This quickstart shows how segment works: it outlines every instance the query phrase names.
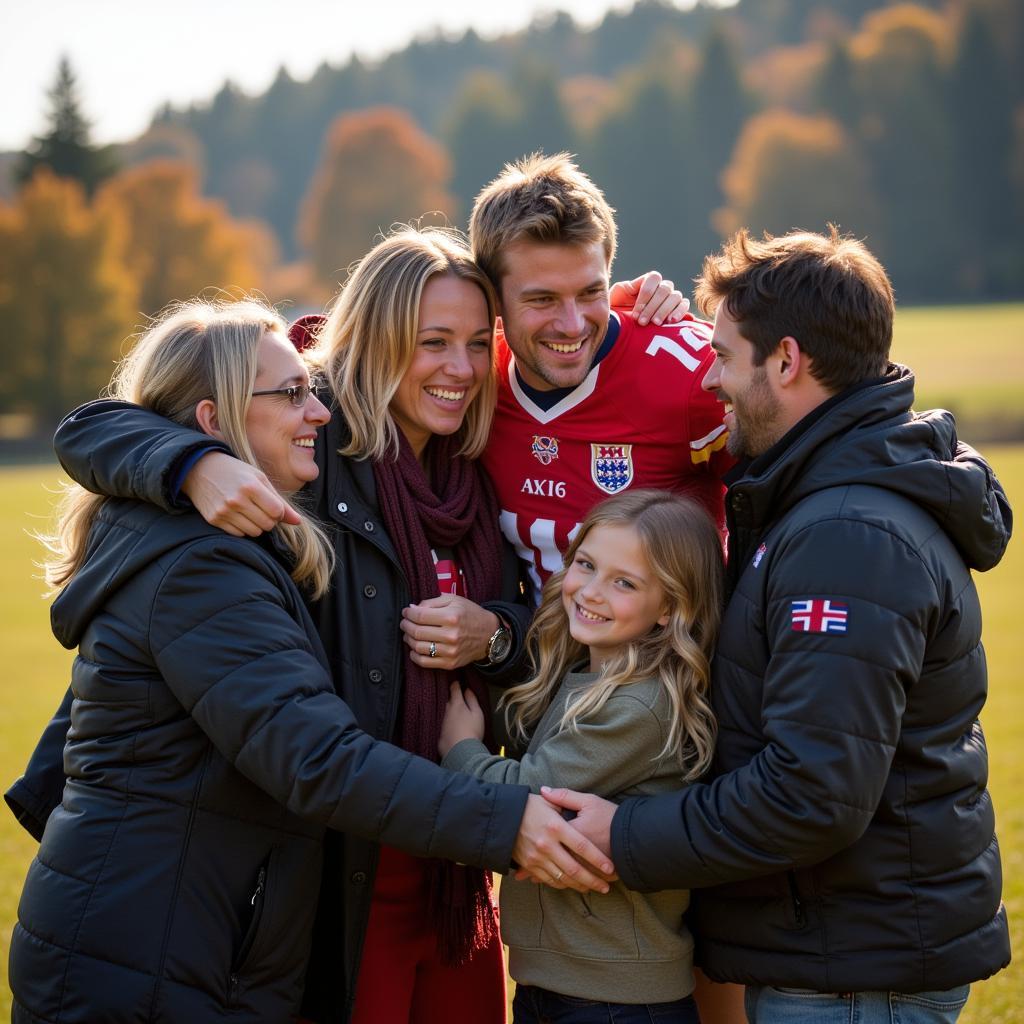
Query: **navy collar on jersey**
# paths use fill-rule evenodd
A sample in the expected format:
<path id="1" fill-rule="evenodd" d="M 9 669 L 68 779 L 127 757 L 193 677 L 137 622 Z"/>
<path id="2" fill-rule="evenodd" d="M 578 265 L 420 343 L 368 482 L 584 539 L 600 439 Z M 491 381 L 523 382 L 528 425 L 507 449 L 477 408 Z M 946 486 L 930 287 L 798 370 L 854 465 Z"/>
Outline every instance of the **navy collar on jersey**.
<path id="1" fill-rule="evenodd" d="M 523 380 L 517 364 L 515 368 L 516 378 L 525 395 L 540 408 L 546 411 L 551 409 L 560 401 L 573 392 L 579 385 L 569 387 L 543 390 L 534 388 L 529 385 Z M 620 323 L 616 316 L 610 314 L 606 334 L 593 359 L 590 369 L 597 365 L 610 353 L 620 333 Z"/>

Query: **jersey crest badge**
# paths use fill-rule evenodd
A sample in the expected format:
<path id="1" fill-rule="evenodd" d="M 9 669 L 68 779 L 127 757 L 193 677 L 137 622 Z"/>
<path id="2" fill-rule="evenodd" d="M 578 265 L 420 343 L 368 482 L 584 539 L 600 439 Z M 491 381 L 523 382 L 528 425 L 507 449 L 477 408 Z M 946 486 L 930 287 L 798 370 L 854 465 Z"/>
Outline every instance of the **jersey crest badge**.
<path id="1" fill-rule="evenodd" d="M 559 457 L 559 443 L 557 438 L 549 436 L 534 435 L 532 440 L 531 449 L 532 453 L 542 465 L 546 466 Z"/>
<path id="2" fill-rule="evenodd" d="M 628 487 L 633 480 L 634 470 L 631 444 L 592 444 L 591 476 L 598 488 L 608 494 L 614 494 Z"/>
<path id="3" fill-rule="evenodd" d="M 849 615 L 847 603 L 826 599 L 808 599 L 791 602 L 791 630 L 801 632 L 843 634 L 847 632 L 848 615 Z"/>

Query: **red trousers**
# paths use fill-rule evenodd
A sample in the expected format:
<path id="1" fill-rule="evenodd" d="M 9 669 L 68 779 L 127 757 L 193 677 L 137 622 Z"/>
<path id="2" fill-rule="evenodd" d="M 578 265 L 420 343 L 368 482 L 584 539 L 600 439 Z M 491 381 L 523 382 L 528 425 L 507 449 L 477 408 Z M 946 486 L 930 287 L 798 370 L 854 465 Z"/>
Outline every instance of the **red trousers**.
<path id="1" fill-rule="evenodd" d="M 506 1024 L 505 970 L 500 940 L 496 938 L 487 947 L 476 952 L 470 961 L 458 967 L 446 966 L 439 957 L 434 929 L 426 914 L 424 862 L 389 847 L 382 847 L 358 978 L 352 1024 L 480 1024 Z"/>

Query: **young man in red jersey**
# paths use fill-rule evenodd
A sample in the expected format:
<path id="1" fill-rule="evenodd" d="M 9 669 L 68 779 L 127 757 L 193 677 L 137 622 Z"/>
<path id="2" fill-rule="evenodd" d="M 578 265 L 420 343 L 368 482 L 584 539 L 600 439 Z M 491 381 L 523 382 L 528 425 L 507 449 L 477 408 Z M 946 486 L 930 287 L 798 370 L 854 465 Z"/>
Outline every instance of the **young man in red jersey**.
<path id="1" fill-rule="evenodd" d="M 529 566 L 536 588 L 562 565 L 562 555 L 589 509 L 605 497 L 630 487 L 654 487 L 694 495 L 719 523 L 723 523 L 723 474 L 732 466 L 721 404 L 700 386 L 715 357 L 710 347 L 711 325 L 687 315 L 681 322 L 666 324 L 610 309 L 609 282 L 617 235 L 612 209 L 597 186 L 564 153 L 549 157 L 536 154 L 510 165 L 478 195 L 470 220 L 470 240 L 475 258 L 493 282 L 499 299 L 498 402 L 489 443 L 483 458 L 500 500 L 502 530 Z M 740 985 L 713 985 L 698 972 L 698 1003 L 704 1024 L 737 1024 L 745 1020 Z"/>
<path id="2" fill-rule="evenodd" d="M 609 274 L 616 247 L 616 229 L 611 209 L 599 189 L 563 154 L 550 157 L 535 155 L 510 165 L 479 194 L 469 223 L 474 256 L 494 283 L 499 298 L 503 338 L 499 337 L 499 400 L 485 463 L 499 493 L 503 531 L 529 565 L 537 587 L 556 569 L 579 523 L 598 500 L 629 487 L 652 487 L 694 494 L 722 522 L 722 474 L 731 464 L 720 405 L 699 386 L 713 359 L 710 325 L 688 316 L 674 325 L 642 324 L 633 314 L 610 311 Z"/>

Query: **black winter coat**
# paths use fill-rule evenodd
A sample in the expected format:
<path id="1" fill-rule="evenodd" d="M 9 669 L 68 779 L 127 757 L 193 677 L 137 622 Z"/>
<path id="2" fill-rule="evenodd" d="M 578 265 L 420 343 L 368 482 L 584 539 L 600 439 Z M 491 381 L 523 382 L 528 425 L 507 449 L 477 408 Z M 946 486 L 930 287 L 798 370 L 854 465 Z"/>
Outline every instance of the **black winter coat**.
<path id="1" fill-rule="evenodd" d="M 90 536 L 87 562 L 52 605 L 53 630 L 64 646 L 80 648 L 74 664 L 63 799 L 46 822 L 38 855 L 29 870 L 12 941 L 10 971 L 15 1021 L 80 1022 L 287 1021 L 299 1008 L 319 881 L 324 826 L 346 830 L 426 854 L 507 867 L 525 794 L 500 787 L 466 786 L 466 779 L 369 737 L 333 691 L 327 661 L 301 597 L 268 543 L 228 537 L 191 513 L 174 517 L 151 505 L 113 499 L 104 506 Z"/>
<path id="2" fill-rule="evenodd" d="M 381 740 L 394 738 L 407 654 L 399 627 L 402 610 L 410 601 L 405 577 L 381 519 L 371 463 L 340 457 L 336 452 L 348 442 L 347 426 L 335 409 L 331 422 L 319 432 L 316 455 L 321 475 L 302 492 L 305 506 L 329 527 L 337 559 L 333 585 L 327 596 L 310 609 L 332 670 L 335 687 L 363 729 Z M 172 490 L 180 467 L 196 450 L 221 447 L 208 436 L 184 429 L 146 411 L 124 403 L 100 401 L 81 407 L 63 422 L 56 436 L 57 454 L 66 471 L 88 489 L 152 502 L 168 510 L 179 508 Z M 345 1021 L 350 1014 L 378 856 L 378 844 L 345 827 L 326 835 L 325 862 L 303 1013 L 323 1024 Z M 484 673 L 499 684 L 520 674 L 529 615 L 520 581 L 521 568 L 510 546 L 504 545 L 503 593 L 483 605 L 501 615 L 512 627 L 514 653 L 500 669 Z M 509 854 L 525 801 L 517 789 L 515 798 L 501 801 L 502 824 L 473 820 L 474 812 L 467 805 L 467 819 L 449 826 L 462 832 L 463 853 L 448 858 L 476 865 L 493 864 L 474 843 L 493 831 L 509 837 Z M 424 803 L 434 799 L 435 790 L 425 787 L 421 794 Z M 408 842 L 381 840 L 408 849 Z"/>
<path id="3" fill-rule="evenodd" d="M 713 782 L 675 794 L 625 803 L 613 822 L 613 857 L 623 881 L 637 888 L 710 887 L 696 895 L 693 923 L 700 961 L 714 979 L 835 991 L 873 990 L 943 990 L 987 977 L 1007 964 L 1010 954 L 984 742 L 978 718 L 988 689 L 978 599 L 970 571 L 996 565 L 1008 541 L 1012 518 L 1002 490 L 984 460 L 957 440 L 949 413 L 912 414 L 913 376 L 894 365 L 885 379 L 839 396 L 804 420 L 730 486 L 726 503 L 730 534 L 730 573 L 736 584 L 724 617 L 713 672 L 713 705 L 720 724 Z"/>

